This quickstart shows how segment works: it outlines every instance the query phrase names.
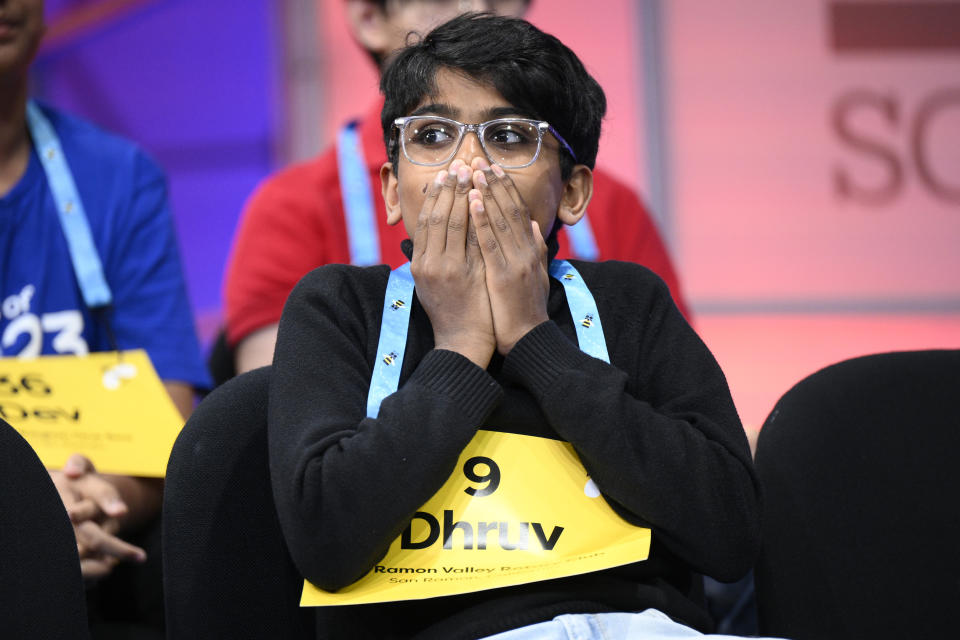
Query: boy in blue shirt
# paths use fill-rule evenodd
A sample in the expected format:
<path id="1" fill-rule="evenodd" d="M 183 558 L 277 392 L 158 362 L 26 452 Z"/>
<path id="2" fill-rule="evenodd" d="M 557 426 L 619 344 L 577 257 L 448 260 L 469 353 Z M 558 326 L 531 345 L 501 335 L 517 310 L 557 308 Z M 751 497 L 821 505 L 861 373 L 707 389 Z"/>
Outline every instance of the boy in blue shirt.
<path id="1" fill-rule="evenodd" d="M 192 409 L 194 388 L 209 386 L 190 312 L 167 197 L 165 178 L 159 168 L 135 145 L 65 113 L 31 102 L 28 97 L 28 71 L 44 32 L 42 0 L 0 2 L 0 356 L 26 358 L 44 354 L 84 354 L 98 350 L 145 348 L 172 399 L 185 417 Z M 129 542 L 129 537 L 160 516 L 162 480 L 99 474 L 86 456 L 73 455 L 62 470 L 50 472 L 74 524 L 83 575 L 91 582 L 108 577 L 121 562 L 145 562 L 145 550 Z M 51 186 L 62 173 L 71 175 L 86 218 L 94 250 L 88 258 L 101 262 L 109 303 L 89 303 L 90 284 L 77 275 L 57 207 L 78 215 L 76 206 L 59 202 Z M 35 149 L 46 130 L 60 146 L 67 169 L 57 169 Z"/>

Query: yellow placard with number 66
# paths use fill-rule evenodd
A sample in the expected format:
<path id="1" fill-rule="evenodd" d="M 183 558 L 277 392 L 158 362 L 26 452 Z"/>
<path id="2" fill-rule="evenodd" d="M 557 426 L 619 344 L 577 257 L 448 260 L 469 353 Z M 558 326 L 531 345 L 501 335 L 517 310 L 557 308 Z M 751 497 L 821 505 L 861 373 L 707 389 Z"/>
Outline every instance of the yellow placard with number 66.
<path id="1" fill-rule="evenodd" d="M 159 379 L 145 350 L 132 351 L 95 353 L 83 356 L 67 355 L 51 355 L 28 359 L 0 358 L 0 417 L 21 433 L 48 468 L 60 469 L 72 453 L 87 455 L 99 472 L 163 478 L 172 446 L 183 424 L 183 420 Z"/>
<path id="2" fill-rule="evenodd" d="M 391 545 L 387 554 L 363 579 L 335 593 L 326 592 L 305 581 L 301 606 L 318 606 L 358 604 L 428 598 L 491 589 L 597 571 L 647 559 L 651 536 L 650 529 L 633 526 L 618 516 L 603 499 L 568 442 L 481 429 L 462 452 L 456 471 L 436 494 L 414 516 L 409 526 Z"/>

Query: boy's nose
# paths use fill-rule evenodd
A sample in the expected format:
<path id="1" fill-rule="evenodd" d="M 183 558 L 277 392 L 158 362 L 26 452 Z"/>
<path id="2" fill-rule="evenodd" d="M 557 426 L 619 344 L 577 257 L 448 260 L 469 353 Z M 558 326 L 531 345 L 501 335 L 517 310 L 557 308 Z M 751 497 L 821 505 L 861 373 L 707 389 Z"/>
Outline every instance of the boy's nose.
<path id="1" fill-rule="evenodd" d="M 485 152 L 476 133 L 472 131 L 466 132 L 454 159 L 460 159 L 468 166 L 470 166 L 472 159 L 478 156 L 486 158 Z"/>

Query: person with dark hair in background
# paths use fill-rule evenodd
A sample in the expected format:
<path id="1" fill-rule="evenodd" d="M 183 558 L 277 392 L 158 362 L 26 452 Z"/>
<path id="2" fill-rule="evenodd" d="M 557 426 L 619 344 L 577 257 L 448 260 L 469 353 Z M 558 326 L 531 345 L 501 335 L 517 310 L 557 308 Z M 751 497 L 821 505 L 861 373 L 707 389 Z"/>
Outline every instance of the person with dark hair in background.
<path id="1" fill-rule="evenodd" d="M 225 279 L 226 336 L 237 373 L 271 363 L 276 338 L 277 324 L 286 298 L 296 282 L 312 268 L 326 263 L 374 264 L 385 263 L 395 267 L 405 260 L 398 247 L 404 236 L 401 228 L 386 225 L 386 213 L 376 191 L 379 169 L 386 158 L 380 140 L 379 115 L 383 104 L 378 101 L 364 116 L 343 128 L 334 147 L 313 160 L 287 168 L 264 181 L 249 199 L 239 225 Z M 606 172 L 594 171 L 595 194 L 587 217 L 579 225 L 559 234 L 560 255 L 592 260 L 618 259 L 637 262 L 650 268 L 665 280 L 683 314 L 690 317 L 675 272 L 655 224 L 634 191 Z M 402 47 L 411 33 L 422 33 L 467 9 L 519 17 L 526 11 L 530 0 L 346 0 L 346 12 L 353 35 L 383 72 L 392 52 Z"/>
<path id="2" fill-rule="evenodd" d="M 731 581 L 749 571 L 760 548 L 759 491 L 748 446 L 722 371 L 677 307 L 665 283 L 647 268 L 632 263 L 566 261 L 557 258 L 559 228 L 580 223 L 593 192 L 593 173 L 606 101 L 602 90 L 567 46 L 521 19 L 469 14 L 453 19 L 398 53 L 381 80 L 385 100 L 381 121 L 389 159 L 379 173 L 388 222 L 408 234 L 400 249 L 410 262 L 398 268 L 327 265 L 310 272 L 294 289 L 281 317 L 269 397 L 268 433 L 273 493 L 290 555 L 304 576 L 323 591 L 338 592 L 370 573 L 441 486 L 462 480 L 457 458 L 475 440 L 517 447 L 517 438 L 569 443 L 577 455 L 570 465 L 587 470 L 618 526 L 650 529 L 652 540 L 647 559 L 597 571 L 425 599 L 325 607 L 316 614 L 321 638 L 651 638 L 696 636 L 713 625 L 702 603 L 701 573 Z M 554 459 L 531 458 L 522 465 L 551 479 L 563 476 Z M 562 522 L 571 494 L 553 496 L 555 522 Z"/>
<path id="3" fill-rule="evenodd" d="M 83 355 L 93 351 L 145 348 L 172 399 L 184 417 L 193 409 L 193 389 L 209 385 L 189 308 L 162 171 L 135 145 L 74 117 L 28 99 L 28 70 L 44 33 L 43 0 L 0 0 L 0 302 L 0 356 L 25 358 L 45 354 Z M 156 568 L 150 595 L 113 579 L 149 558 L 140 544 L 158 543 L 162 480 L 99 474 L 89 459 L 79 454 L 70 457 L 62 470 L 50 471 L 74 525 L 82 572 L 90 588 L 92 620 L 102 610 L 93 601 L 103 595 L 104 607 L 118 609 L 117 616 L 138 616 L 136 609 L 150 599 L 153 620 L 161 629 L 163 617 L 158 558 L 151 557 L 146 569 Z"/>

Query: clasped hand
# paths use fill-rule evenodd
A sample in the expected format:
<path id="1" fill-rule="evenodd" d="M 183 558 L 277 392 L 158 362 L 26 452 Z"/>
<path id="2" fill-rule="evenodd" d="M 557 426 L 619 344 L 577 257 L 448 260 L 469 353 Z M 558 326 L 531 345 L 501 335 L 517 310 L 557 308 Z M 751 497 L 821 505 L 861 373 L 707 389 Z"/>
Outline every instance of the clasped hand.
<path id="1" fill-rule="evenodd" d="M 121 520 L 128 512 L 128 508 L 121 498 L 116 488 L 103 476 L 97 472 L 89 459 L 79 454 L 74 454 L 69 458 L 62 471 L 50 471 L 51 476 L 64 504 L 74 529 L 83 577 L 88 580 L 95 580 L 107 576 L 120 561 L 142 562 L 147 558 L 144 550 L 128 543 L 117 537 Z"/>
<path id="2" fill-rule="evenodd" d="M 538 225 L 510 177 L 497 165 L 490 166 L 484 158 L 474 158 L 470 166 L 458 159 L 435 176 L 417 219 L 411 268 L 419 299 L 432 322 L 436 347 L 457 351 L 485 369 L 495 350 L 505 356 L 530 329 L 547 320 L 547 298 L 549 291 L 546 244 Z"/>

